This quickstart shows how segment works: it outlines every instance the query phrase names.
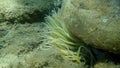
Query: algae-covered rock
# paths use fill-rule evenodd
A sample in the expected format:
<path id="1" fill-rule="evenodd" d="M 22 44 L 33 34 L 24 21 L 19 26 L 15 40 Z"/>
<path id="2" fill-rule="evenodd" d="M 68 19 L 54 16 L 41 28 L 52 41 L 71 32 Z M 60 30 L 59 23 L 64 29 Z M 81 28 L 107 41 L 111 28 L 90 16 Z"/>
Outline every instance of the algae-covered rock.
<path id="1" fill-rule="evenodd" d="M 93 47 L 115 53 L 119 53 L 120 55 L 120 1 L 118 0 L 65 0 L 63 6 L 64 4 L 64 6 L 61 11 L 61 14 L 63 19 L 67 24 L 68 28 L 72 33 L 73 34 L 77 37 L 82 40 L 87 44 Z"/>
<path id="2" fill-rule="evenodd" d="M 57 2 L 57 0 L 0 0 L 0 21 L 9 21 L 13 22 L 20 21 L 28 21 L 30 22 L 34 20 L 34 21 L 41 20 L 41 17 L 42 19 L 45 15 L 46 14 L 47 14 L 51 11 L 49 10 L 57 5 L 55 5 Z"/>

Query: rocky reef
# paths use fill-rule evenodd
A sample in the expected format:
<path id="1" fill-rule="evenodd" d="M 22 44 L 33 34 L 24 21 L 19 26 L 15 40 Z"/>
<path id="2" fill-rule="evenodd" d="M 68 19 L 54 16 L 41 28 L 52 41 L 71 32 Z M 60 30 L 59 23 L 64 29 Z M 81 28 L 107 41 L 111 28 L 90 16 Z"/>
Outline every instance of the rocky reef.
<path id="1" fill-rule="evenodd" d="M 120 68 L 120 36 L 120 0 L 0 0 L 0 68 Z"/>

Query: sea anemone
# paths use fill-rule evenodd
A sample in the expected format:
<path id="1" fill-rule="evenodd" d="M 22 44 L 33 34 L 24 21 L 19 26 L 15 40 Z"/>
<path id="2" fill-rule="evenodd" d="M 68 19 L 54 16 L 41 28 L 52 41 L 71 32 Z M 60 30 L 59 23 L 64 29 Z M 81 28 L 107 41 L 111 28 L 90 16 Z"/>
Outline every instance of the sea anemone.
<path id="1" fill-rule="evenodd" d="M 93 65 L 94 61 L 94 57 L 89 47 L 86 46 L 86 44 L 84 44 L 81 40 L 76 37 L 69 31 L 67 27 L 67 23 L 62 20 L 62 17 L 60 12 L 56 13 L 55 11 L 52 15 L 53 16 L 48 16 L 47 19 L 47 28 L 49 29 L 47 37 L 49 41 L 50 45 L 55 46 L 57 46 L 61 51 L 64 58 L 69 60 L 79 62 L 77 63 L 81 62 L 82 59 L 85 63 L 89 62 L 90 65 Z"/>

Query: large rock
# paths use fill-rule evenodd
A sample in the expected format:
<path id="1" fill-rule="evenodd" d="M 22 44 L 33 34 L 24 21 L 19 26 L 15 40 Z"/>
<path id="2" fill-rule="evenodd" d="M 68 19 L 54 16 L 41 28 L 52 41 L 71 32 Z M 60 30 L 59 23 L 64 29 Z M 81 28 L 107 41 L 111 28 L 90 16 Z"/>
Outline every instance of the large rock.
<path id="1" fill-rule="evenodd" d="M 46 14 L 50 12 L 50 9 L 56 6 L 55 4 L 57 3 L 57 0 L 0 0 L 0 21 L 9 21 L 13 22 L 20 21 L 30 21 L 28 22 L 35 20 L 33 21 L 41 20 L 41 17 L 42 19 L 45 15 Z"/>
<path id="2" fill-rule="evenodd" d="M 69 30 L 77 37 L 82 40 L 87 44 L 93 47 L 115 53 L 119 53 L 120 55 L 120 0 L 65 0 L 64 4 L 62 5 L 64 6 L 61 11 L 61 14 L 63 19 L 67 24 Z"/>

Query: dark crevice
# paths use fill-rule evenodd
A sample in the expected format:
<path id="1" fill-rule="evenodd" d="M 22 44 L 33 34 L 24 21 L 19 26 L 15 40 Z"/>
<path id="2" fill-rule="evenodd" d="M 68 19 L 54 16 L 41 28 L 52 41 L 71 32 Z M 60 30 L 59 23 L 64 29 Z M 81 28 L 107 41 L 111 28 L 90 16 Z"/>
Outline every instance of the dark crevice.
<path id="1" fill-rule="evenodd" d="M 92 47 L 90 47 L 92 53 L 95 58 L 96 62 L 113 62 L 115 64 L 120 64 L 120 54 L 114 54 L 114 53 L 103 50 L 94 48 Z"/>

